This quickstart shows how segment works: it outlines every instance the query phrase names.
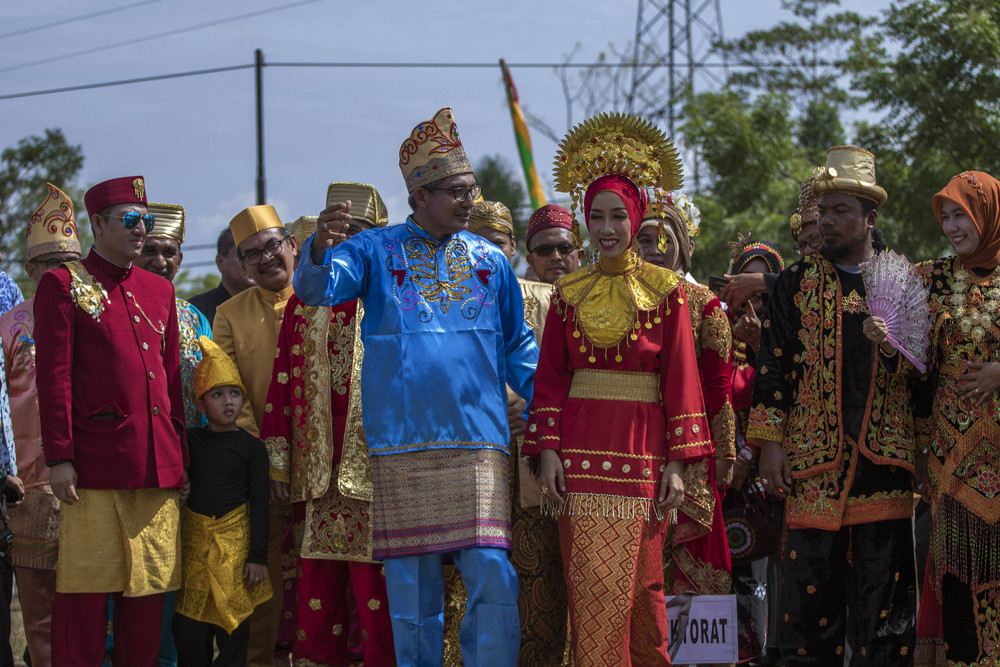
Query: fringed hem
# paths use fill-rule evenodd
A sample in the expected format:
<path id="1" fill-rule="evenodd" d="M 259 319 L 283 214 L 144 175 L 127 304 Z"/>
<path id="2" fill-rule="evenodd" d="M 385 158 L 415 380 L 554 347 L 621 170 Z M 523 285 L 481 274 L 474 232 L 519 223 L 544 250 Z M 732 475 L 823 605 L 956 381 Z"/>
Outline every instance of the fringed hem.
<path id="1" fill-rule="evenodd" d="M 565 502 L 560 506 L 546 496 L 541 497 L 541 515 L 556 518 L 564 513 L 568 516 L 598 516 L 625 519 L 633 519 L 640 515 L 645 521 L 649 521 L 651 513 L 659 521 L 668 520 L 670 525 L 677 525 L 677 509 L 670 509 L 665 513 L 656 506 L 656 501 L 648 498 L 627 497 L 603 494 L 581 493 L 569 493 L 564 495 Z"/>

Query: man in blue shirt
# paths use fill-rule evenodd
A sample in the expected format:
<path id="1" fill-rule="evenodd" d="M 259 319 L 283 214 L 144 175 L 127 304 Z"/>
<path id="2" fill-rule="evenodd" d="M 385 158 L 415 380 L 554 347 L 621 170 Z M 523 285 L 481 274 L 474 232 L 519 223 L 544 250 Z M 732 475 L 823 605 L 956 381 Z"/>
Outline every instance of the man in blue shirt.
<path id="1" fill-rule="evenodd" d="M 448 107 L 415 128 L 400 150 L 400 163 L 413 213 L 404 224 L 368 231 L 345 242 L 344 228 L 350 217 L 350 202 L 329 207 L 320 215 L 316 234 L 307 242 L 294 281 L 296 293 L 309 305 L 333 305 L 360 297 L 366 309 L 361 329 L 365 350 L 362 378 L 363 422 L 373 465 L 373 557 L 384 561 L 398 665 L 441 665 L 443 608 L 442 554 L 451 553 L 467 587 L 468 603 L 460 634 L 464 665 L 516 665 L 519 640 L 516 576 L 506 553 L 510 549 L 509 442 L 506 384 L 530 402 L 538 349 L 525 317 L 519 285 L 507 259 L 495 245 L 466 231 L 473 201 L 480 192 Z"/>

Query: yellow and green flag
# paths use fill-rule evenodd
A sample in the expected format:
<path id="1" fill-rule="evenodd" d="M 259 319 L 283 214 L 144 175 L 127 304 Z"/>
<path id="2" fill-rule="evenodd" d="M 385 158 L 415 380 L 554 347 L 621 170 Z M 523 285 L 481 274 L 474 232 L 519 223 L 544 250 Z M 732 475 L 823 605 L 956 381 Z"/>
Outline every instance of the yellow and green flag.
<path id="1" fill-rule="evenodd" d="M 546 200 L 534 166 L 531 144 L 529 133 L 519 102 L 516 90 L 508 68 L 504 60 L 500 58 L 500 63 L 506 87 L 507 98 L 511 113 L 517 145 L 533 210 L 536 210 L 542 206 L 546 205 Z"/>

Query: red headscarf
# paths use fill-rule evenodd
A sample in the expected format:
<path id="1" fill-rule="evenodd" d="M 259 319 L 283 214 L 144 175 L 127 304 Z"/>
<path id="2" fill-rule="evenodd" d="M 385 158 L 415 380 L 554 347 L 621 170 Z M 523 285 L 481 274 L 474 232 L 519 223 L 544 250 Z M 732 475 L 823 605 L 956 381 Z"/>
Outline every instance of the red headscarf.
<path id="1" fill-rule="evenodd" d="M 1000 261 L 1000 183 L 988 173 L 977 171 L 967 171 L 954 176 L 946 187 L 932 197 L 932 207 L 940 225 L 944 200 L 952 200 L 973 220 L 980 234 L 979 247 L 969 256 L 960 256 L 966 268 L 980 268 L 993 269 Z"/>
<path id="2" fill-rule="evenodd" d="M 631 224 L 631 234 L 634 238 L 641 225 L 648 202 L 647 194 L 627 177 L 619 175 L 607 175 L 594 180 L 587 188 L 584 199 L 584 213 L 588 230 L 592 203 L 597 194 L 603 191 L 610 191 L 621 197 L 628 213 Z"/>

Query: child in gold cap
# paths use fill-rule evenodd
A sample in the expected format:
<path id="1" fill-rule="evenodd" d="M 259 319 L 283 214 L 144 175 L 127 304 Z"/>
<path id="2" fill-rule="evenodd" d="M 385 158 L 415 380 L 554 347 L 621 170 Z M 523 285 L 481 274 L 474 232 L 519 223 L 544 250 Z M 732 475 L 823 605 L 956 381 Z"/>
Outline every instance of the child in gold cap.
<path id="1" fill-rule="evenodd" d="M 234 362 L 214 343 L 204 335 L 198 340 L 203 356 L 195 371 L 194 382 L 197 409 L 207 415 L 208 427 L 188 429 L 190 495 L 183 513 L 182 533 L 183 555 L 183 581 L 176 598 L 173 627 L 180 665 L 245 665 L 249 635 L 249 617 L 255 607 L 273 596 L 266 570 L 268 519 L 268 458 L 264 443 L 235 425 L 245 400 L 245 389 Z M 217 645 L 219 654 L 213 662 L 213 644 Z"/>

